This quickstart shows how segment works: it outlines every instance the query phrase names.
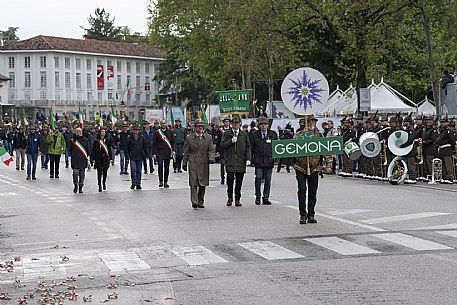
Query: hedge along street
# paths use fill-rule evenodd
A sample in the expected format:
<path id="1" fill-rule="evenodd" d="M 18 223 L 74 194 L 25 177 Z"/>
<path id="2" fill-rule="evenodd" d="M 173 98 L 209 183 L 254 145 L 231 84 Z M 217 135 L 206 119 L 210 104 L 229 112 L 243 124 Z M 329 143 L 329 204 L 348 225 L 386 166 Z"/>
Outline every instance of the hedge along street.
<path id="1" fill-rule="evenodd" d="M 272 145 L 273 153 L 273 158 L 286 158 L 306 156 L 331 155 L 341 154 L 343 151 L 343 138 L 339 136 L 337 137 L 325 137 L 309 138 L 286 140 L 277 140 L 273 141 Z"/>

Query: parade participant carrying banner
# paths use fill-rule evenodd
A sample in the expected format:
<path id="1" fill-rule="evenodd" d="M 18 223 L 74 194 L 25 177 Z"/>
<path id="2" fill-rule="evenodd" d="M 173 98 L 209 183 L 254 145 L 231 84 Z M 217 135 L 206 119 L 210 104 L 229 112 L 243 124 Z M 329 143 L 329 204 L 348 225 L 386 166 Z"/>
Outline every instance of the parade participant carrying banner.
<path id="1" fill-rule="evenodd" d="M 317 70 L 310 68 L 300 68 L 291 72 L 282 83 L 281 94 L 284 105 L 291 111 L 298 115 L 305 116 L 300 121 L 300 128 L 293 140 L 283 140 L 273 141 L 273 154 L 275 158 L 280 154 L 282 158 L 287 157 L 295 157 L 294 169 L 295 169 L 298 186 L 298 196 L 300 217 L 299 224 L 312 223 L 316 223 L 314 207 L 317 201 L 317 193 L 319 174 L 325 166 L 325 172 L 332 172 L 333 154 L 341 154 L 343 149 L 343 141 L 342 137 L 330 137 L 322 138 L 316 126 L 317 119 L 313 116 L 328 104 L 329 88 L 328 83 L 324 76 Z M 325 162 L 323 155 L 326 155 Z M 306 203 L 308 197 L 308 207 Z"/>

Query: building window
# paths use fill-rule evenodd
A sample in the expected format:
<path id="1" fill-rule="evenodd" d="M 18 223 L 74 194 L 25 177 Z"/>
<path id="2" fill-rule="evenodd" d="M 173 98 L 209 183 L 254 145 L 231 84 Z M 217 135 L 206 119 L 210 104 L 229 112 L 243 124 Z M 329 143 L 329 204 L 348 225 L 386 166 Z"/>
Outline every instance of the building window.
<path id="1" fill-rule="evenodd" d="M 86 68 L 87 70 L 91 70 L 92 68 L 92 63 L 91 59 L 86 59 Z"/>
<path id="2" fill-rule="evenodd" d="M 121 61 L 117 61 L 117 72 L 121 72 L 122 70 L 122 62 Z"/>
<path id="3" fill-rule="evenodd" d="M 149 84 L 149 90 L 147 91 L 150 91 L 150 78 L 151 77 L 147 76 L 145 78 L 145 85 L 148 84 Z M 146 91 L 146 88 L 145 89 Z"/>
<path id="4" fill-rule="evenodd" d="M 15 58 L 13 57 L 9 57 L 8 63 L 9 62 L 8 66 L 10 69 L 14 69 L 15 67 Z"/>
<path id="5" fill-rule="evenodd" d="M 31 73 L 29 72 L 25 72 L 25 79 L 24 83 L 25 88 L 30 88 L 31 86 Z"/>
<path id="6" fill-rule="evenodd" d="M 113 92 L 108 92 L 108 100 L 111 101 L 113 100 Z"/>
<path id="7" fill-rule="evenodd" d="M 87 98 L 88 102 L 91 102 L 92 104 L 93 100 L 93 92 L 87 92 Z"/>
<path id="8" fill-rule="evenodd" d="M 99 58 L 97 61 L 97 65 L 102 65 L 102 62 Z"/>
<path id="9" fill-rule="evenodd" d="M 25 91 L 24 94 L 24 100 L 29 101 L 31 100 L 31 95 L 30 91 Z"/>
<path id="10" fill-rule="evenodd" d="M 127 75 L 127 89 L 130 88 L 131 88 L 131 75 Z"/>
<path id="11" fill-rule="evenodd" d="M 138 93 L 135 95 L 135 103 L 138 104 L 140 103 L 141 95 L 142 94 Z"/>
<path id="12" fill-rule="evenodd" d="M 111 66 L 112 64 L 112 63 L 109 59 L 107 62 L 107 66 Z"/>
<path id="13" fill-rule="evenodd" d="M 141 85 L 141 78 L 138 74 L 138 76 L 136 76 L 136 87 L 142 86 Z"/>
<path id="14" fill-rule="evenodd" d="M 150 93 L 146 93 L 145 98 L 146 98 L 146 102 L 149 102 L 147 103 L 151 102 L 151 94 Z"/>
<path id="15" fill-rule="evenodd" d="M 127 72 L 127 73 L 131 73 L 131 63 L 130 62 L 126 62 Z"/>
<path id="16" fill-rule="evenodd" d="M 127 102 L 131 102 L 131 93 L 130 90 L 127 94 Z"/>
<path id="17" fill-rule="evenodd" d="M 57 72 L 56 70 L 55 75 L 55 88 L 60 88 L 60 72 Z"/>
<path id="18" fill-rule="evenodd" d="M 140 74 L 140 69 L 141 71 L 140 67 L 140 63 L 138 62 L 136 62 L 136 74 Z"/>
<path id="19" fill-rule="evenodd" d="M 65 69 L 70 69 L 70 58 L 67 58 L 66 56 L 65 61 Z"/>
<path id="20" fill-rule="evenodd" d="M 87 85 L 87 89 L 92 89 L 92 75 L 91 73 L 87 73 L 86 78 Z"/>
<path id="21" fill-rule="evenodd" d="M 76 73 L 76 87 L 77 89 L 81 89 L 82 85 L 81 87 L 81 73 Z"/>
<path id="22" fill-rule="evenodd" d="M 82 101 L 82 91 L 78 91 L 77 94 L 77 101 Z"/>
<path id="23" fill-rule="evenodd" d="M 40 56 L 40 68 L 46 68 L 46 56 Z"/>
<path id="24" fill-rule="evenodd" d="M 102 102 L 103 98 L 103 92 L 98 92 L 98 101 L 101 102 Z"/>
<path id="25" fill-rule="evenodd" d="M 10 90 L 8 93 L 8 98 L 11 102 L 11 100 L 15 100 L 16 96 L 16 91 L 14 90 Z"/>
<path id="26" fill-rule="evenodd" d="M 58 57 L 54 57 L 55 68 L 58 69 L 60 65 L 60 58 Z"/>
<path id="27" fill-rule="evenodd" d="M 25 57 L 25 62 L 23 63 L 25 63 L 24 67 L 26 68 L 30 68 L 31 62 L 31 58 L 29 57 Z"/>
<path id="28" fill-rule="evenodd" d="M 65 88 L 69 89 L 71 86 L 71 77 L 70 72 L 65 72 Z"/>
<path id="29" fill-rule="evenodd" d="M 45 91 L 41 91 L 40 94 L 40 99 L 42 100 L 46 100 L 47 98 L 47 92 Z"/>
<path id="30" fill-rule="evenodd" d="M 61 96 L 60 91 L 56 91 L 55 94 L 55 99 L 56 101 L 60 101 L 61 100 Z"/>
<path id="31" fill-rule="evenodd" d="M 117 75 L 117 90 L 122 90 L 122 80 L 121 75 Z"/>
<path id="32" fill-rule="evenodd" d="M 149 74 L 150 72 L 150 67 L 149 63 L 145 63 L 145 74 Z"/>
<path id="33" fill-rule="evenodd" d="M 42 88 L 46 88 L 47 86 L 47 78 L 46 71 L 41 71 L 40 74 L 40 87 Z"/>
<path id="34" fill-rule="evenodd" d="M 76 67 L 77 70 L 81 70 L 81 58 L 76 58 L 76 59 L 75 63 Z"/>
<path id="35" fill-rule="evenodd" d="M 9 83 L 9 88 L 15 88 L 15 74 L 14 72 L 10 72 L 9 75 L 10 80 Z"/>

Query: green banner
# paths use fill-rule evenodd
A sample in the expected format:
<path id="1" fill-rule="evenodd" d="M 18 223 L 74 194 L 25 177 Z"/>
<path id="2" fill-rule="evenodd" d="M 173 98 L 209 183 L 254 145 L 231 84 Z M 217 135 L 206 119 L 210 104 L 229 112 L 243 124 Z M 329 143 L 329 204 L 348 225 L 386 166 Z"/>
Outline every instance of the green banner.
<path id="1" fill-rule="evenodd" d="M 252 90 L 231 90 L 227 91 L 217 91 L 220 108 L 220 113 L 249 113 L 250 109 Z"/>
<path id="2" fill-rule="evenodd" d="M 286 158 L 308 156 L 328 155 L 332 155 L 341 154 L 343 151 L 343 137 L 339 136 L 337 137 L 316 137 L 287 140 L 277 140 L 273 141 L 272 146 L 273 154 L 273 158 Z"/>

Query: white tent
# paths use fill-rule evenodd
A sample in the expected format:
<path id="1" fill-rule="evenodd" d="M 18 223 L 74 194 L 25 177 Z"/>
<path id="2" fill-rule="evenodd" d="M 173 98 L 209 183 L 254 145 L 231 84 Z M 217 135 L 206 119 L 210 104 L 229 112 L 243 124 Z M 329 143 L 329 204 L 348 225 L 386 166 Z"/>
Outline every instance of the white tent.
<path id="1" fill-rule="evenodd" d="M 320 115 L 324 115 L 326 116 L 333 115 L 332 111 L 333 111 L 335 103 L 344 95 L 344 92 L 340 89 L 338 85 L 337 86 L 336 90 L 331 93 L 328 99 L 328 101 L 326 105 L 321 111 Z"/>
<path id="2" fill-rule="evenodd" d="M 430 102 L 426 96 L 425 99 L 419 103 L 419 105 L 417 113 L 421 115 L 436 115 L 436 109 L 434 104 L 431 100 Z"/>

